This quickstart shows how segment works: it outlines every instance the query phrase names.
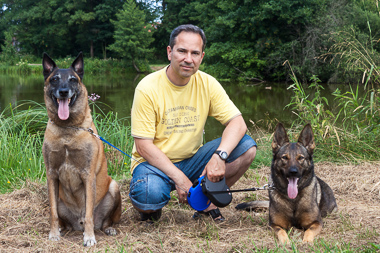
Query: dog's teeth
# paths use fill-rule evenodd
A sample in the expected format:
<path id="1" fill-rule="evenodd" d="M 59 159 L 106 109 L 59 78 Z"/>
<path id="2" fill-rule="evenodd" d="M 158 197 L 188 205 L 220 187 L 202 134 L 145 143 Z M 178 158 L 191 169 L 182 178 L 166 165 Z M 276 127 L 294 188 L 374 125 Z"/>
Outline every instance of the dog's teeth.
<path id="1" fill-rule="evenodd" d="M 71 99 L 68 99 L 68 103 L 70 103 Z"/>
<path id="2" fill-rule="evenodd" d="M 59 99 L 57 99 L 58 105 L 59 103 Z"/>

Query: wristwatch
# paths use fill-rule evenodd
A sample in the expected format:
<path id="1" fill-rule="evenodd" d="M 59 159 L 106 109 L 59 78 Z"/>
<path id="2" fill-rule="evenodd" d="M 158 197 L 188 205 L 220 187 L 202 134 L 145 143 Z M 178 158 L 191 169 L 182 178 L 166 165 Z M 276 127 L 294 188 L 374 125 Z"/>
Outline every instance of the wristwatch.
<path id="1" fill-rule="evenodd" d="M 228 157 L 228 156 L 227 152 L 220 150 L 216 150 L 214 153 L 219 155 L 220 158 L 225 161 Z"/>

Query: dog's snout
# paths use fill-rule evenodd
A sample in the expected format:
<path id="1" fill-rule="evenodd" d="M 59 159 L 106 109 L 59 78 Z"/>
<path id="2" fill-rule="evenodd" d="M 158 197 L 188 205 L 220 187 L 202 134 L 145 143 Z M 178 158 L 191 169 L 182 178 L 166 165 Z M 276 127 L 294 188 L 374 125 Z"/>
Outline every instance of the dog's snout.
<path id="1" fill-rule="evenodd" d="M 68 97 L 69 93 L 69 88 L 61 88 L 60 87 L 59 92 L 60 97 L 64 98 Z"/>
<path id="2" fill-rule="evenodd" d="M 298 170 L 297 167 L 293 166 L 289 168 L 289 175 L 292 176 L 296 176 L 298 174 Z"/>

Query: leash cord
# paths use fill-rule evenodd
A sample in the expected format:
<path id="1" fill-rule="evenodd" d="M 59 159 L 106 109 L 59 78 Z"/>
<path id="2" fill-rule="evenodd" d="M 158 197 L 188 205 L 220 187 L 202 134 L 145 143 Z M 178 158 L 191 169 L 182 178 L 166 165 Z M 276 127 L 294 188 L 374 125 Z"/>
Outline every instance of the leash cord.
<path id="1" fill-rule="evenodd" d="M 92 135 L 120 152 L 140 164 L 144 166 L 151 171 L 166 181 L 170 184 L 176 185 L 177 187 L 183 191 L 187 194 L 189 192 L 175 184 L 174 180 L 169 179 L 169 180 L 150 168 L 123 151 L 112 144 L 99 135 L 94 132 L 92 128 L 84 129 L 86 128 L 76 127 L 67 127 L 69 128 L 87 131 L 88 132 Z M 230 193 L 237 192 L 254 191 L 263 190 L 270 189 L 268 190 L 274 189 L 274 188 L 273 184 L 266 184 L 262 187 L 256 187 L 245 189 L 232 190 L 220 191 L 211 191 L 209 192 L 216 193 Z"/>
<path id="2" fill-rule="evenodd" d="M 188 192 L 189 191 L 185 190 L 174 183 L 174 181 L 170 179 L 169 180 L 155 171 L 150 168 L 144 164 L 134 158 L 120 149 L 115 146 L 106 140 L 102 137 L 95 133 L 94 132 L 92 128 L 85 129 L 83 128 L 77 128 L 79 129 L 87 131 L 92 135 L 117 150 L 130 158 L 140 164 L 144 166 L 148 169 L 154 173 L 159 176 L 166 181 L 171 184 L 176 185 L 176 186 L 187 194 Z"/>
<path id="3" fill-rule="evenodd" d="M 239 192 L 254 191 L 271 189 L 275 189 L 274 188 L 273 184 L 265 184 L 265 185 L 261 187 L 257 187 L 256 189 L 256 187 L 245 189 L 230 190 L 218 191 L 209 191 L 212 193 L 228 193 Z"/>

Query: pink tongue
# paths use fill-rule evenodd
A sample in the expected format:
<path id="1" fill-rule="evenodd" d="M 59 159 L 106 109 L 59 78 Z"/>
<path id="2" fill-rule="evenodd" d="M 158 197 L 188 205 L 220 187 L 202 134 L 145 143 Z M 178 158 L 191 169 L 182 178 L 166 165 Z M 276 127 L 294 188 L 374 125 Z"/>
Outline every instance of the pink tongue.
<path id="1" fill-rule="evenodd" d="M 68 99 L 60 99 L 59 102 L 58 111 L 58 115 L 61 120 L 67 120 L 69 117 L 69 104 Z"/>
<path id="2" fill-rule="evenodd" d="M 288 178 L 289 184 L 288 182 L 288 187 L 287 191 L 288 193 L 288 197 L 291 199 L 295 199 L 297 197 L 298 191 L 297 184 L 298 178 Z"/>

